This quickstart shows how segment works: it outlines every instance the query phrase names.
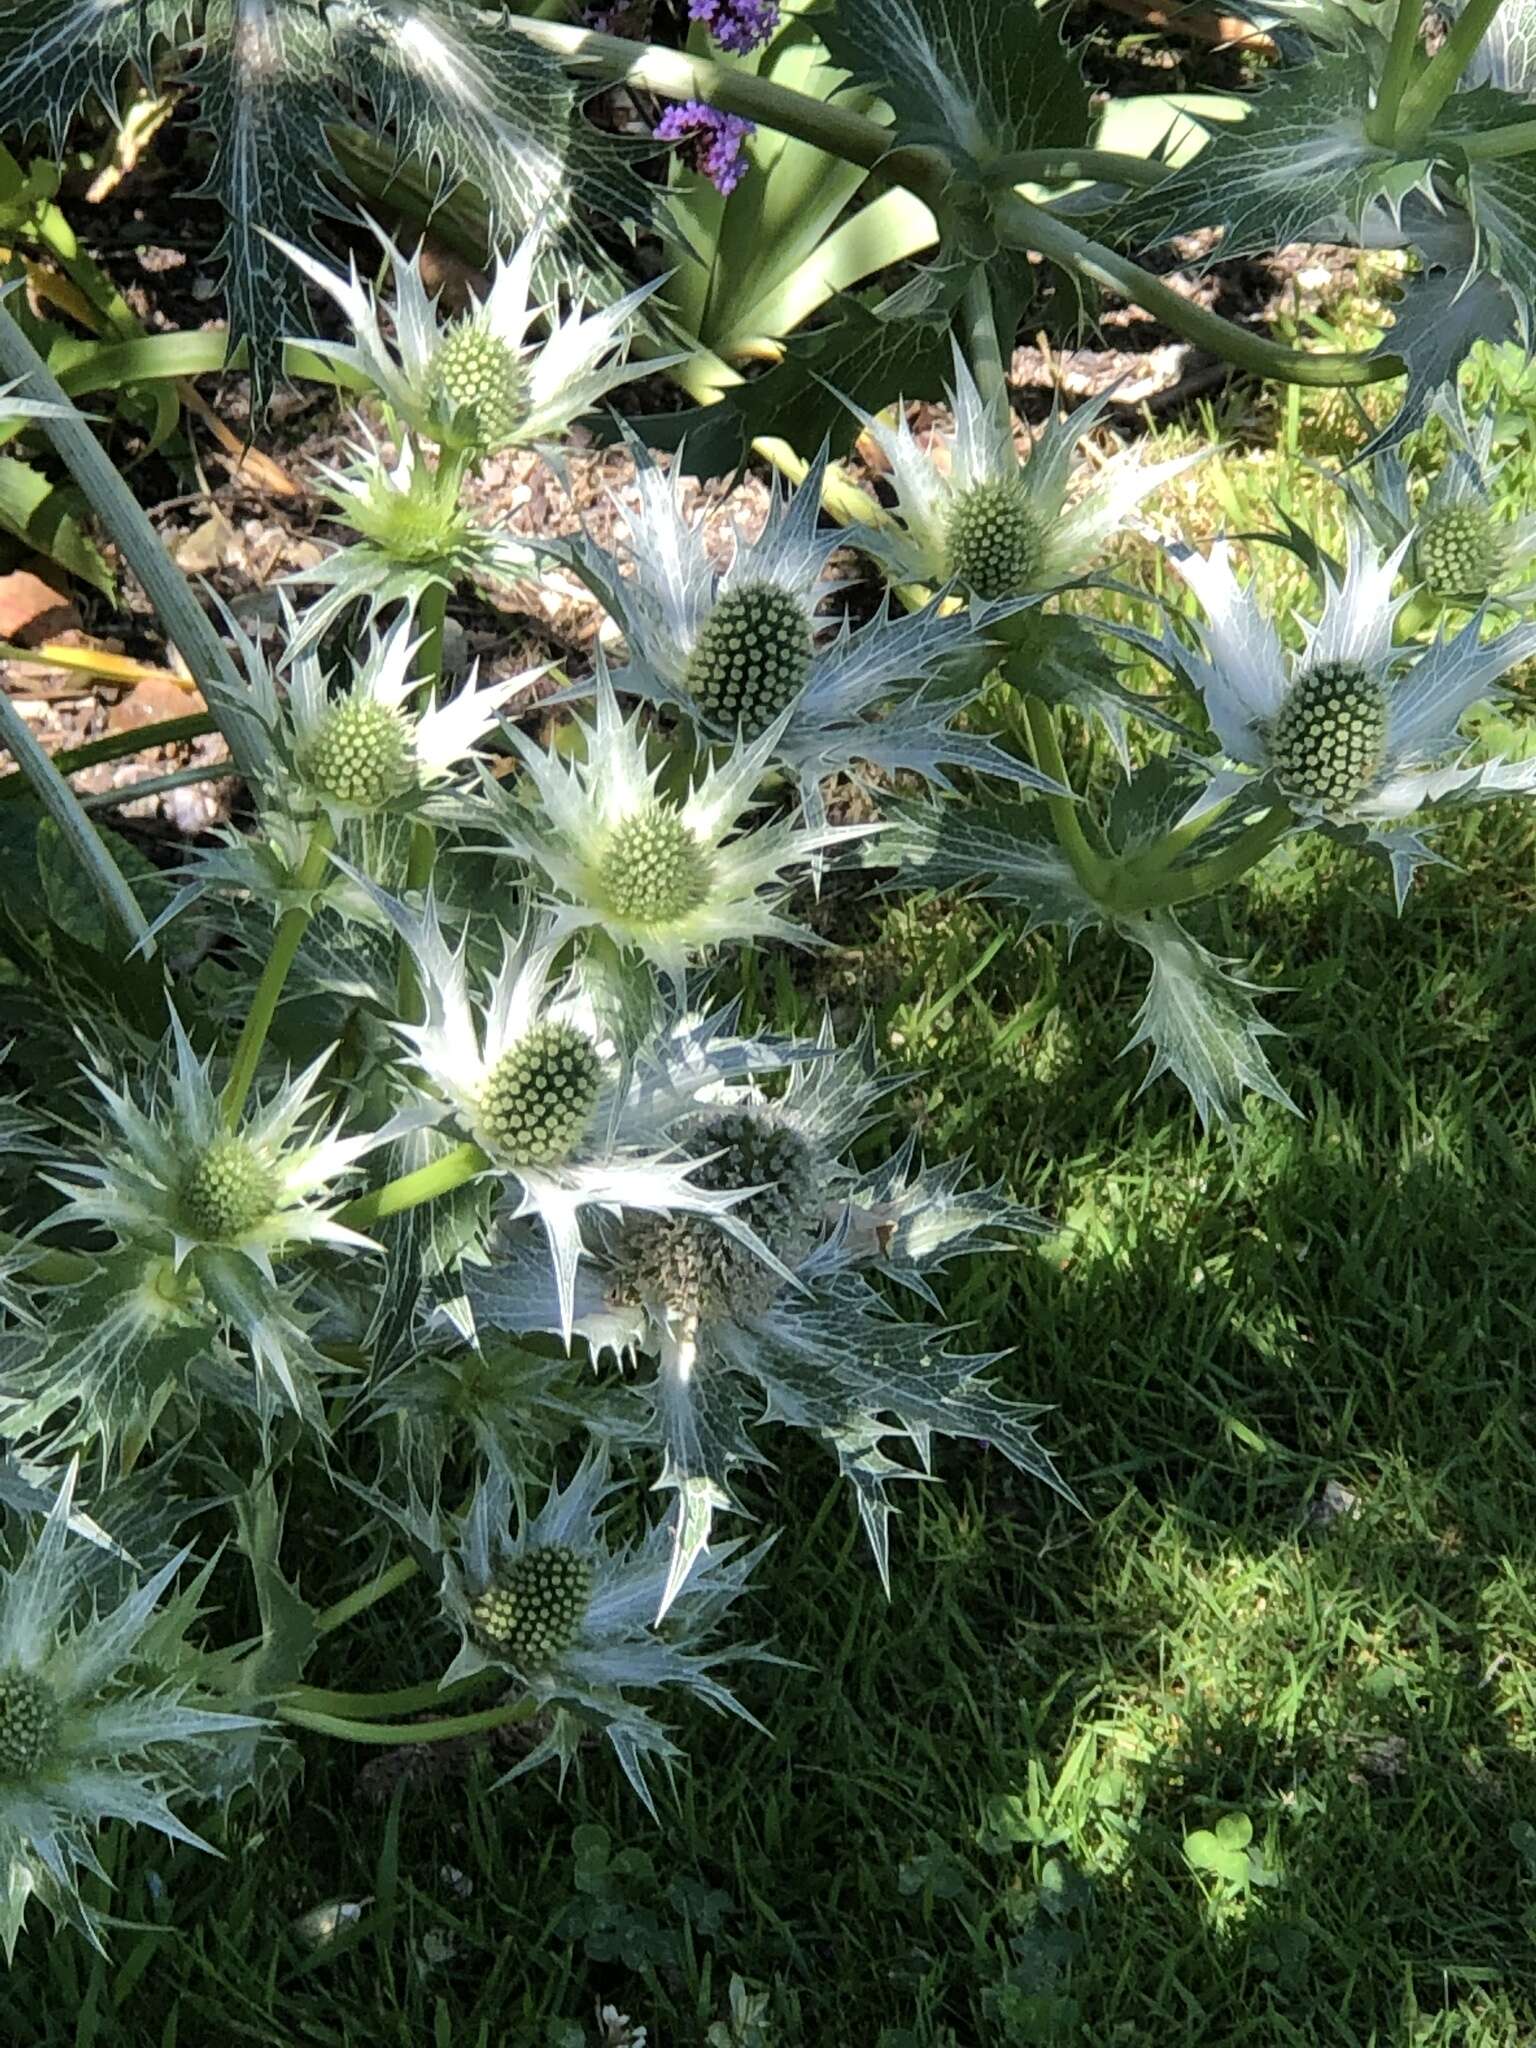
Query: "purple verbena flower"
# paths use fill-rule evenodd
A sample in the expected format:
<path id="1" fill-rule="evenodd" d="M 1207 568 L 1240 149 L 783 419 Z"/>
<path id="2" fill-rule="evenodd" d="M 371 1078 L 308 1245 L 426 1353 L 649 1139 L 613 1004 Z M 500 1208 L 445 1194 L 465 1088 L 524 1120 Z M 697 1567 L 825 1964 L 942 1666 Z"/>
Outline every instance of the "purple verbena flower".
<path id="1" fill-rule="evenodd" d="M 748 169 L 743 144 L 755 133 L 755 122 L 711 108 L 701 101 L 689 100 L 668 109 L 652 132 L 656 140 L 688 144 L 684 155 L 691 168 L 706 175 L 723 195 L 731 194 Z"/>
<path id="2" fill-rule="evenodd" d="M 780 14 L 777 0 L 689 0 L 688 11 L 691 19 L 702 24 L 710 35 L 725 49 L 736 54 L 745 54 L 767 41 L 779 24 Z"/>

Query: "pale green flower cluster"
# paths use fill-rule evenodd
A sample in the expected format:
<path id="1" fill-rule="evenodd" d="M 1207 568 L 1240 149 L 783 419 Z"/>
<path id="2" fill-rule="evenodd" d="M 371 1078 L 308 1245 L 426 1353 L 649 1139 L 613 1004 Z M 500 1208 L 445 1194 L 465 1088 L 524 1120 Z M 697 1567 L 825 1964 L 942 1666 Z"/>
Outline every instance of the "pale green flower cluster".
<path id="1" fill-rule="evenodd" d="M 560 438 L 633 372 L 624 351 L 648 290 L 593 312 L 545 288 L 531 240 L 453 317 L 388 241 L 381 289 L 291 252 L 346 318 L 347 338 L 309 340 L 365 407 L 320 479 L 339 545 L 282 591 L 274 633 L 235 634 L 222 710 L 244 782 L 232 823 L 188 864 L 91 1009 L 72 940 L 48 956 L 74 1085 L 58 1100 L 8 1103 L 16 1214 L 0 1247 L 0 1436 L 27 1480 L 0 1567 L 0 1937 L 13 1946 L 32 1896 L 95 1940 L 96 1828 L 118 1818 L 193 1844 L 172 1800 L 272 1789 L 309 1735 L 405 1745 L 523 1730 L 504 1776 L 612 1758 L 646 1805 L 682 1758 L 669 1710 L 698 1701 L 753 1725 L 763 1646 L 730 1647 L 723 1629 L 768 1546 L 731 1535 L 741 1474 L 795 1428 L 828 1453 L 888 1590 L 895 1498 L 957 1440 L 1039 1479 L 1031 1513 L 1073 1498 L 1042 1443 L 1025 1333 L 1008 1359 L 968 1344 L 944 1310 L 946 1268 L 1015 1250 L 1043 1224 L 993 1173 L 926 1158 L 867 1020 L 841 1045 L 810 994 L 806 955 L 830 944 L 872 887 L 975 888 L 1038 924 L 1114 930 L 1151 962 L 1135 1034 L 1210 1119 L 1236 1119 L 1248 1094 L 1289 1102 L 1266 1062 L 1252 990 L 1184 928 L 1180 914 L 1307 831 L 1385 860 L 1402 899 L 1443 812 L 1536 788 L 1532 765 L 1478 753 L 1464 723 L 1535 650 L 1524 521 L 1492 518 L 1492 438 L 1467 436 L 1423 501 L 1396 457 L 1349 482 L 1344 560 L 1293 531 L 1314 586 L 1298 617 L 1277 617 L 1226 541 L 1164 544 L 1191 605 L 1091 610 L 1126 567 L 1124 532 L 1191 465 L 1102 449 L 1109 395 L 1025 434 L 1001 376 L 956 350 L 949 429 L 920 447 L 903 409 L 850 415 L 884 459 L 886 500 L 852 531 L 830 522 L 831 451 L 771 490 L 755 531 L 710 520 L 692 499 L 686 450 L 665 464 L 629 437 L 613 537 L 512 534 L 475 509 L 491 463 L 561 466 Z M 508 659 L 505 636 L 450 615 L 452 598 L 578 577 L 604 616 L 590 659 Z M 316 1684 L 315 1650 L 382 1599 L 397 1601 L 400 1671 L 375 1694 Z M 1108 724 L 1125 768 L 1107 805 L 1059 721 L 1063 708 Z M 1124 650 L 1153 657 L 1181 689 L 1173 708 L 1129 687 Z M 248 1571 L 249 1609 L 225 1629 L 209 1589 Z M 765 989 L 810 1028 L 760 1024 Z M 1155 736 L 1131 770 L 1130 717 Z"/>

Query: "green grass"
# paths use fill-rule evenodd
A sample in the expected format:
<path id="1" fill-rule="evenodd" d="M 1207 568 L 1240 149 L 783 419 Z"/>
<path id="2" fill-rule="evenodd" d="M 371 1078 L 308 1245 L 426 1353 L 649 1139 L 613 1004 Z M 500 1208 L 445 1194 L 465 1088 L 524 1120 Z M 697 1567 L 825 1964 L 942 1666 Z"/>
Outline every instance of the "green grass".
<path id="1" fill-rule="evenodd" d="M 1377 872 L 1324 847 L 1288 857 L 1193 923 L 1206 943 L 1255 962 L 1299 1120 L 1263 1104 L 1233 1142 L 1203 1139 L 1171 1083 L 1137 1098 L 1142 1056 L 1119 1060 L 1139 991 L 1137 966 L 1107 940 L 1025 939 L 982 906 L 893 905 L 812 974 L 770 955 L 756 995 L 777 1022 L 826 998 L 848 1023 L 872 1005 L 884 1041 L 911 1070 L 899 1111 L 940 1153 L 958 1147 L 1060 1220 L 1047 1245 L 971 1267 L 957 1301 L 1018 1395 L 1054 1404 L 1045 1432 L 1088 1510 L 1078 1516 L 982 1451 L 946 1452 L 939 1485 L 908 1490 L 887 1606 L 828 1464 L 802 1443 L 771 1437 L 781 1472 L 748 1480 L 745 1497 L 781 1534 L 748 1616 L 796 1664 L 747 1669 L 741 1690 L 769 1734 L 700 1714 L 682 1731 L 694 1765 L 650 1824 L 596 1752 L 561 1795 L 545 1777 L 490 1792 L 508 1754 L 473 1755 L 370 1801 L 365 1755 L 311 1743 L 286 1816 L 229 1818 L 223 1863 L 112 1839 L 118 1929 L 109 1962 L 37 1927 L 0 1991 L 0 2037 L 24 2048 L 193 2048 L 228 2042 L 368 2048 L 559 2048 L 602 2041 L 594 2006 L 611 2000 L 661 2044 L 962 2048 L 978 2043 L 1287 2048 L 1529 2048 L 1536 2021 L 1536 828 L 1516 809 L 1458 828 L 1459 871 L 1428 872 L 1399 921 Z M 408 1587 L 327 1646 L 318 1683 L 405 1684 L 426 1671 L 421 1596 Z M 724 2031 L 733 1975 L 767 2000 L 760 2033 Z M 295 1931 L 299 1917 L 337 1899 L 362 1906 L 328 1941 Z M 1284 474 L 1275 459 L 1245 465 L 1250 506 Z"/>

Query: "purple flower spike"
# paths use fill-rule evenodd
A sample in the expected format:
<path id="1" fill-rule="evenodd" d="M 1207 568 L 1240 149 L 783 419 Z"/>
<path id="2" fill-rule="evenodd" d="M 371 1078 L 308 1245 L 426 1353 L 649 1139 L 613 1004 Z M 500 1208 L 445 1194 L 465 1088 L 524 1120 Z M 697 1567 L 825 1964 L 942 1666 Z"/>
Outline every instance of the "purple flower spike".
<path id="1" fill-rule="evenodd" d="M 710 35 L 727 51 L 744 55 L 767 41 L 779 24 L 780 12 L 777 0 L 689 0 L 688 11 L 691 19 L 702 24 Z"/>
<path id="2" fill-rule="evenodd" d="M 755 122 L 718 111 L 699 101 L 687 101 L 668 109 L 652 132 L 658 141 L 686 143 L 685 158 L 693 169 L 706 175 L 723 195 L 731 194 L 748 169 L 743 146 L 755 131 Z"/>

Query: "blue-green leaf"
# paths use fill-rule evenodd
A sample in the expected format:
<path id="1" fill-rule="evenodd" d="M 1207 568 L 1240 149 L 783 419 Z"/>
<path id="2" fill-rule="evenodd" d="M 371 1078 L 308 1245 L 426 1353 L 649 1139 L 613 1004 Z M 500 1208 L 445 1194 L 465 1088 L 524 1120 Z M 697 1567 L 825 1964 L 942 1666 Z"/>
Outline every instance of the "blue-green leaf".
<path id="1" fill-rule="evenodd" d="M 1254 1093 L 1294 1111 L 1296 1107 L 1273 1073 L 1259 1042 L 1278 1033 L 1260 1017 L 1253 1001 L 1254 986 L 1228 972 L 1224 963 L 1193 939 L 1170 913 L 1120 921 L 1121 934 L 1150 955 L 1152 978 L 1127 1052 L 1145 1043 L 1152 1051 L 1152 1061 L 1141 1092 L 1164 1073 L 1171 1073 L 1188 1089 L 1203 1124 L 1242 1122 L 1246 1095 Z"/>

